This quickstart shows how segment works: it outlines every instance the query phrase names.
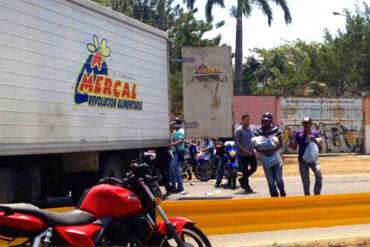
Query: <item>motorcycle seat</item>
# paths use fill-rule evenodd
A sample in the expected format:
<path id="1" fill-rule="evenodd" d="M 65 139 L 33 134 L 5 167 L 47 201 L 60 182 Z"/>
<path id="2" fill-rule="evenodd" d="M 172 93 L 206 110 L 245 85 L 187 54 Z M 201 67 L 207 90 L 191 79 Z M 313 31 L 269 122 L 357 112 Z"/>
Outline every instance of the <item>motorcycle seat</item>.
<path id="1" fill-rule="evenodd" d="M 47 222 L 51 226 L 73 226 L 87 224 L 94 222 L 96 220 L 94 216 L 88 212 L 77 209 L 72 210 L 67 212 L 52 212 L 41 209 L 31 204 L 25 203 L 15 203 L 13 204 L 0 204 L 0 212 L 3 211 L 7 215 L 15 213 L 21 213 L 38 217 Z"/>

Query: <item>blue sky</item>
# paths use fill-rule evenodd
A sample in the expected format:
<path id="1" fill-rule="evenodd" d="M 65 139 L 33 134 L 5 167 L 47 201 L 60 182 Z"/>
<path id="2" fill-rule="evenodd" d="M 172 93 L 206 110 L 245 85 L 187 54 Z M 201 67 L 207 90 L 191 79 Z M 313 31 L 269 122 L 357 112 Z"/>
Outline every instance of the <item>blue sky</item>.
<path id="1" fill-rule="evenodd" d="M 341 16 L 333 16 L 332 11 L 341 12 L 345 9 L 354 10 L 356 3 L 362 5 L 363 1 L 353 0 L 287 0 L 292 13 L 293 22 L 289 25 L 285 25 L 284 18 L 282 10 L 273 3 L 273 7 L 274 19 L 271 27 L 268 26 L 267 19 L 258 8 L 255 8 L 253 14 L 248 18 L 244 18 L 243 39 L 244 55 L 250 54 L 250 49 L 257 47 L 260 48 L 269 48 L 277 46 L 286 42 L 298 39 L 306 41 L 323 41 L 323 28 L 327 28 L 332 34 L 339 29 L 344 29 L 345 25 L 345 17 Z M 225 0 L 226 5 L 226 9 L 222 9 L 218 7 L 214 8 L 215 23 L 222 20 L 226 20 L 226 24 L 221 28 L 207 33 L 205 37 L 213 37 L 220 33 L 223 37 L 222 42 L 232 46 L 234 51 L 235 41 L 235 19 L 231 18 L 229 14 L 229 10 L 234 3 L 238 0 Z M 197 17 L 204 18 L 204 7 L 206 0 L 198 0 L 196 6 L 199 10 Z M 369 5 L 370 0 L 365 0 Z"/>

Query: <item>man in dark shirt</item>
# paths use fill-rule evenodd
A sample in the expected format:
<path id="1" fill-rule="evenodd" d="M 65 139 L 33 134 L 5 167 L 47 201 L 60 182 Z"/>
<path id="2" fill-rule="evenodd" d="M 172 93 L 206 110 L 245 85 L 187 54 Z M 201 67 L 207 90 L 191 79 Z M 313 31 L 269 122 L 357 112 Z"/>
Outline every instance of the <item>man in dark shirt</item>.
<path id="1" fill-rule="evenodd" d="M 225 152 L 223 143 L 219 140 L 215 140 L 216 155 L 218 162 L 218 164 L 216 172 L 216 180 L 215 187 L 218 188 L 219 188 L 223 179 L 224 175 L 225 165 L 225 161 L 224 156 Z"/>
<path id="2" fill-rule="evenodd" d="M 235 143 L 238 149 L 238 161 L 242 171 L 243 175 L 241 179 L 239 179 L 242 188 L 248 193 L 252 193 L 253 191 L 250 186 L 249 181 L 249 177 L 257 171 L 257 165 L 256 158 L 253 145 L 251 140 L 254 135 L 254 129 L 250 125 L 250 116 L 246 113 L 242 118 L 242 126 L 237 129 L 235 136 Z"/>
<path id="3" fill-rule="evenodd" d="M 296 150 L 299 145 L 298 154 L 299 168 L 302 181 L 303 185 L 304 193 L 306 196 L 310 196 L 310 182 L 309 169 L 310 167 L 315 176 L 314 195 L 320 195 L 322 187 L 322 175 L 319 160 L 315 163 L 307 163 L 303 158 L 306 149 L 308 145 L 311 141 L 315 143 L 320 151 L 322 151 L 322 145 L 320 137 L 319 132 L 315 130 L 312 130 L 312 121 L 310 117 L 305 117 L 302 122 L 303 128 L 296 132 L 294 136 L 294 141 L 291 141 L 291 146 L 293 150 Z"/>
<path id="4" fill-rule="evenodd" d="M 262 123 L 261 124 L 262 126 L 255 132 L 255 136 L 263 136 L 269 138 L 277 137 L 279 142 L 274 149 L 266 151 L 259 150 L 256 148 L 257 151 L 263 155 L 270 156 L 277 152 L 281 149 L 282 145 L 282 132 L 280 128 L 273 123 L 273 116 L 269 113 L 263 114 L 261 119 Z M 263 165 L 264 170 L 265 174 L 268 184 L 271 197 L 278 197 L 280 192 L 280 197 L 285 197 L 286 195 L 283 178 L 282 176 L 283 172 L 283 164 L 281 161 L 279 164 L 275 164 L 269 167 Z"/>

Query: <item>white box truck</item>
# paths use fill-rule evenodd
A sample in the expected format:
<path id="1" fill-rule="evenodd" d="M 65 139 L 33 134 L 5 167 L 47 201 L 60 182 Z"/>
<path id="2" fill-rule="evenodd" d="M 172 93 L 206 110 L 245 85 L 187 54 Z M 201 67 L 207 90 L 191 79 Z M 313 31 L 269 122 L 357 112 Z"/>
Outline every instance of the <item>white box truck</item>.
<path id="1" fill-rule="evenodd" d="M 69 191 L 78 196 L 89 183 L 94 183 L 99 176 L 120 176 L 130 160 L 140 157 L 141 150 L 166 148 L 169 144 L 169 115 L 168 50 L 166 33 L 92 2 L 88 0 L 14 0 L 0 2 L 0 202 L 25 201 L 36 200 L 41 197 L 66 195 Z"/>

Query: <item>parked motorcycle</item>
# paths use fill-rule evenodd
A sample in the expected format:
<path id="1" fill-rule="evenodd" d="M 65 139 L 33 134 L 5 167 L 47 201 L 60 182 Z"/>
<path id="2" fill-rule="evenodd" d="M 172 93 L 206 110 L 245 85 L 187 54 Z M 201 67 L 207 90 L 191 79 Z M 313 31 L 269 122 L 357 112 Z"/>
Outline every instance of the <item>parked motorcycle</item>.
<path id="1" fill-rule="evenodd" d="M 29 239 L 22 246 L 27 245 L 36 247 L 43 246 L 151 246 L 211 246 L 207 237 L 190 220 L 176 217 L 168 218 L 160 205 L 159 190 L 157 183 L 160 177 L 152 177 L 148 175 L 148 166 L 134 164 L 129 168 L 125 179 L 121 180 L 114 178 L 102 178 L 97 185 L 86 191 L 80 202 L 73 211 L 62 213 L 55 213 L 42 210 L 31 204 L 22 203 L 16 204 L 0 204 L 0 235 L 10 239 L 25 237 Z M 162 217 L 163 222 L 157 223 L 155 210 Z"/>
<path id="2" fill-rule="evenodd" d="M 238 164 L 236 159 L 237 155 L 237 148 L 234 141 L 226 141 L 224 145 L 225 151 L 224 155 L 225 167 L 225 176 L 227 177 L 228 185 L 231 189 L 236 189 L 236 183 L 238 168 Z"/>
<path id="3" fill-rule="evenodd" d="M 218 160 L 214 155 L 210 155 L 209 153 L 199 152 L 195 143 L 190 143 L 187 149 L 189 154 L 185 157 L 184 168 L 184 174 L 188 174 L 192 172 L 198 180 L 203 181 L 207 181 L 215 177 L 216 172 L 217 168 Z M 187 175 L 186 177 L 191 181 L 191 175 Z"/>
<path id="4" fill-rule="evenodd" d="M 207 181 L 215 177 L 218 161 L 216 157 L 207 155 L 206 154 L 201 152 L 197 156 L 196 161 L 197 159 L 197 162 L 193 169 L 194 174 L 197 179 L 201 181 Z"/>

